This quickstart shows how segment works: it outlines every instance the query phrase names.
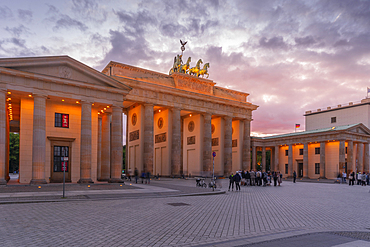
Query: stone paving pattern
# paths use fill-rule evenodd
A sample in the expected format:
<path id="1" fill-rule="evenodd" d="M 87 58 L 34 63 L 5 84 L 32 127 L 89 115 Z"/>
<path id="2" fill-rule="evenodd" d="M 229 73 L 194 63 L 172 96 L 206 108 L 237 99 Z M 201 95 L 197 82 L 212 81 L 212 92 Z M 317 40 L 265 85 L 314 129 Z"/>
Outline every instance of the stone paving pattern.
<path id="1" fill-rule="evenodd" d="M 141 194 L 134 198 L 122 196 L 108 198 L 116 200 L 90 200 L 55 202 L 0 204 L 1 215 L 0 220 L 0 241 L 6 246 L 199 246 L 239 246 L 305 234 L 316 234 L 322 232 L 340 232 L 338 238 L 353 238 L 347 231 L 366 236 L 370 232 L 369 197 L 369 187 L 349 186 L 345 184 L 305 183 L 292 183 L 285 180 L 281 187 L 243 187 L 240 192 L 233 191 L 222 194 L 194 196 L 180 196 L 188 190 L 210 192 L 210 189 L 195 188 L 195 180 L 168 179 L 160 181 L 154 181 L 149 185 L 140 185 L 140 189 L 146 186 L 148 190 L 152 188 L 157 190 L 183 188 L 178 195 L 169 192 L 170 197 L 164 192 L 159 197 L 147 197 L 150 193 Z M 228 180 L 222 180 L 223 186 L 221 190 L 226 191 Z M 181 203 L 189 205 L 173 206 L 168 203 Z"/>

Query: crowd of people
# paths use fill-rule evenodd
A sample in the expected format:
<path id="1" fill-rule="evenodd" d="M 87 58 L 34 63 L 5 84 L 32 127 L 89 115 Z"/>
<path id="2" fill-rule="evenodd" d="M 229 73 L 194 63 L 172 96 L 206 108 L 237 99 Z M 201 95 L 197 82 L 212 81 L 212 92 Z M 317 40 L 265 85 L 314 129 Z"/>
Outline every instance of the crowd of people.
<path id="1" fill-rule="evenodd" d="M 274 186 L 280 186 L 282 182 L 282 180 L 283 174 L 278 171 L 266 172 L 250 170 L 251 171 L 237 171 L 234 173 L 230 174 L 229 179 L 229 186 L 228 190 L 232 189 L 232 191 L 234 190 L 234 186 L 235 184 L 235 189 L 236 191 L 240 191 L 240 186 L 268 186 L 272 184 L 273 182 Z"/>
<path id="2" fill-rule="evenodd" d="M 350 186 L 355 184 L 363 186 L 369 185 L 370 181 L 370 175 L 369 173 L 361 172 L 357 172 L 355 173 L 354 171 L 350 173 L 348 177 L 349 184 Z M 342 182 L 345 183 L 347 182 L 347 174 L 344 172 L 343 171 L 341 178 L 342 176 Z"/>

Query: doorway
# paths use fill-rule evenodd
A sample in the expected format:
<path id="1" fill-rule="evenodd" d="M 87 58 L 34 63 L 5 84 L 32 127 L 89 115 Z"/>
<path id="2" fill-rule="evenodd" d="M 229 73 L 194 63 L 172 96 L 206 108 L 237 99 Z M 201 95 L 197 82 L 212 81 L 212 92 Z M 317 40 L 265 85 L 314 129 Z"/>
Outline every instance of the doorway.
<path id="1" fill-rule="evenodd" d="M 65 182 L 71 182 L 72 155 L 72 143 L 74 140 L 74 138 L 52 138 L 48 137 L 49 140 L 51 140 L 51 170 L 50 183 L 63 183 L 63 167 L 65 167 Z"/>
<path id="2" fill-rule="evenodd" d="M 304 163 L 300 162 L 298 164 L 298 177 L 303 177 L 303 164 Z"/>

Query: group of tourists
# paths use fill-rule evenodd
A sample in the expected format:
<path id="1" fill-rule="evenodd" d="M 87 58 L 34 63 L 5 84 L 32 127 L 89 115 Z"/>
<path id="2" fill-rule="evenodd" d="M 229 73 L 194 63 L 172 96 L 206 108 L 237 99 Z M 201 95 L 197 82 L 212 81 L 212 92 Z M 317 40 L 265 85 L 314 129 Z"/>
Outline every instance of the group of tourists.
<path id="1" fill-rule="evenodd" d="M 356 182 L 358 186 L 359 185 L 364 186 L 369 185 L 370 181 L 369 173 L 362 172 L 364 173 L 359 172 L 355 173 L 353 170 L 353 172 L 349 174 L 348 179 L 350 187 L 351 185 L 353 186 Z M 342 182 L 346 183 L 347 174 L 344 171 L 342 174 Z"/>
<path id="2" fill-rule="evenodd" d="M 278 171 L 267 172 L 257 171 L 252 170 L 248 171 L 247 170 L 245 171 L 237 171 L 234 173 L 230 174 L 229 179 L 229 186 L 228 190 L 232 189 L 233 192 L 234 188 L 234 183 L 236 191 L 240 190 L 240 185 L 245 186 L 270 186 L 273 180 L 274 186 L 280 186 L 282 182 L 282 175 L 283 174 Z"/>

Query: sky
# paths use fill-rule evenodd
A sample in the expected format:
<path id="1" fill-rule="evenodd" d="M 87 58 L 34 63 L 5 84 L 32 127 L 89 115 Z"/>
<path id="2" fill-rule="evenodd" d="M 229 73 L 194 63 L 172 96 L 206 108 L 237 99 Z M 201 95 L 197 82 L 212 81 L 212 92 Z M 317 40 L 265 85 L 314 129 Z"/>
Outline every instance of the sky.
<path id="1" fill-rule="evenodd" d="M 259 136 L 295 132 L 295 124 L 300 124 L 299 132 L 304 130 L 304 111 L 360 101 L 367 96 L 367 87 L 370 87 L 370 0 L 324 0 L 320 1 L 308 0 L 240 0 L 228 1 L 206 0 L 202 1 L 174 0 L 143 1 L 123 0 L 63 0 L 22 0 L 0 0 L 0 58 L 15 57 L 67 55 L 100 71 L 110 60 L 167 74 L 173 63 L 174 55 L 181 53 L 179 40 L 188 41 L 183 60 L 192 57 L 192 67 L 199 58 L 210 63 L 209 78 L 222 87 L 249 93 L 248 101 L 260 107 L 253 112 L 252 135 Z"/>

